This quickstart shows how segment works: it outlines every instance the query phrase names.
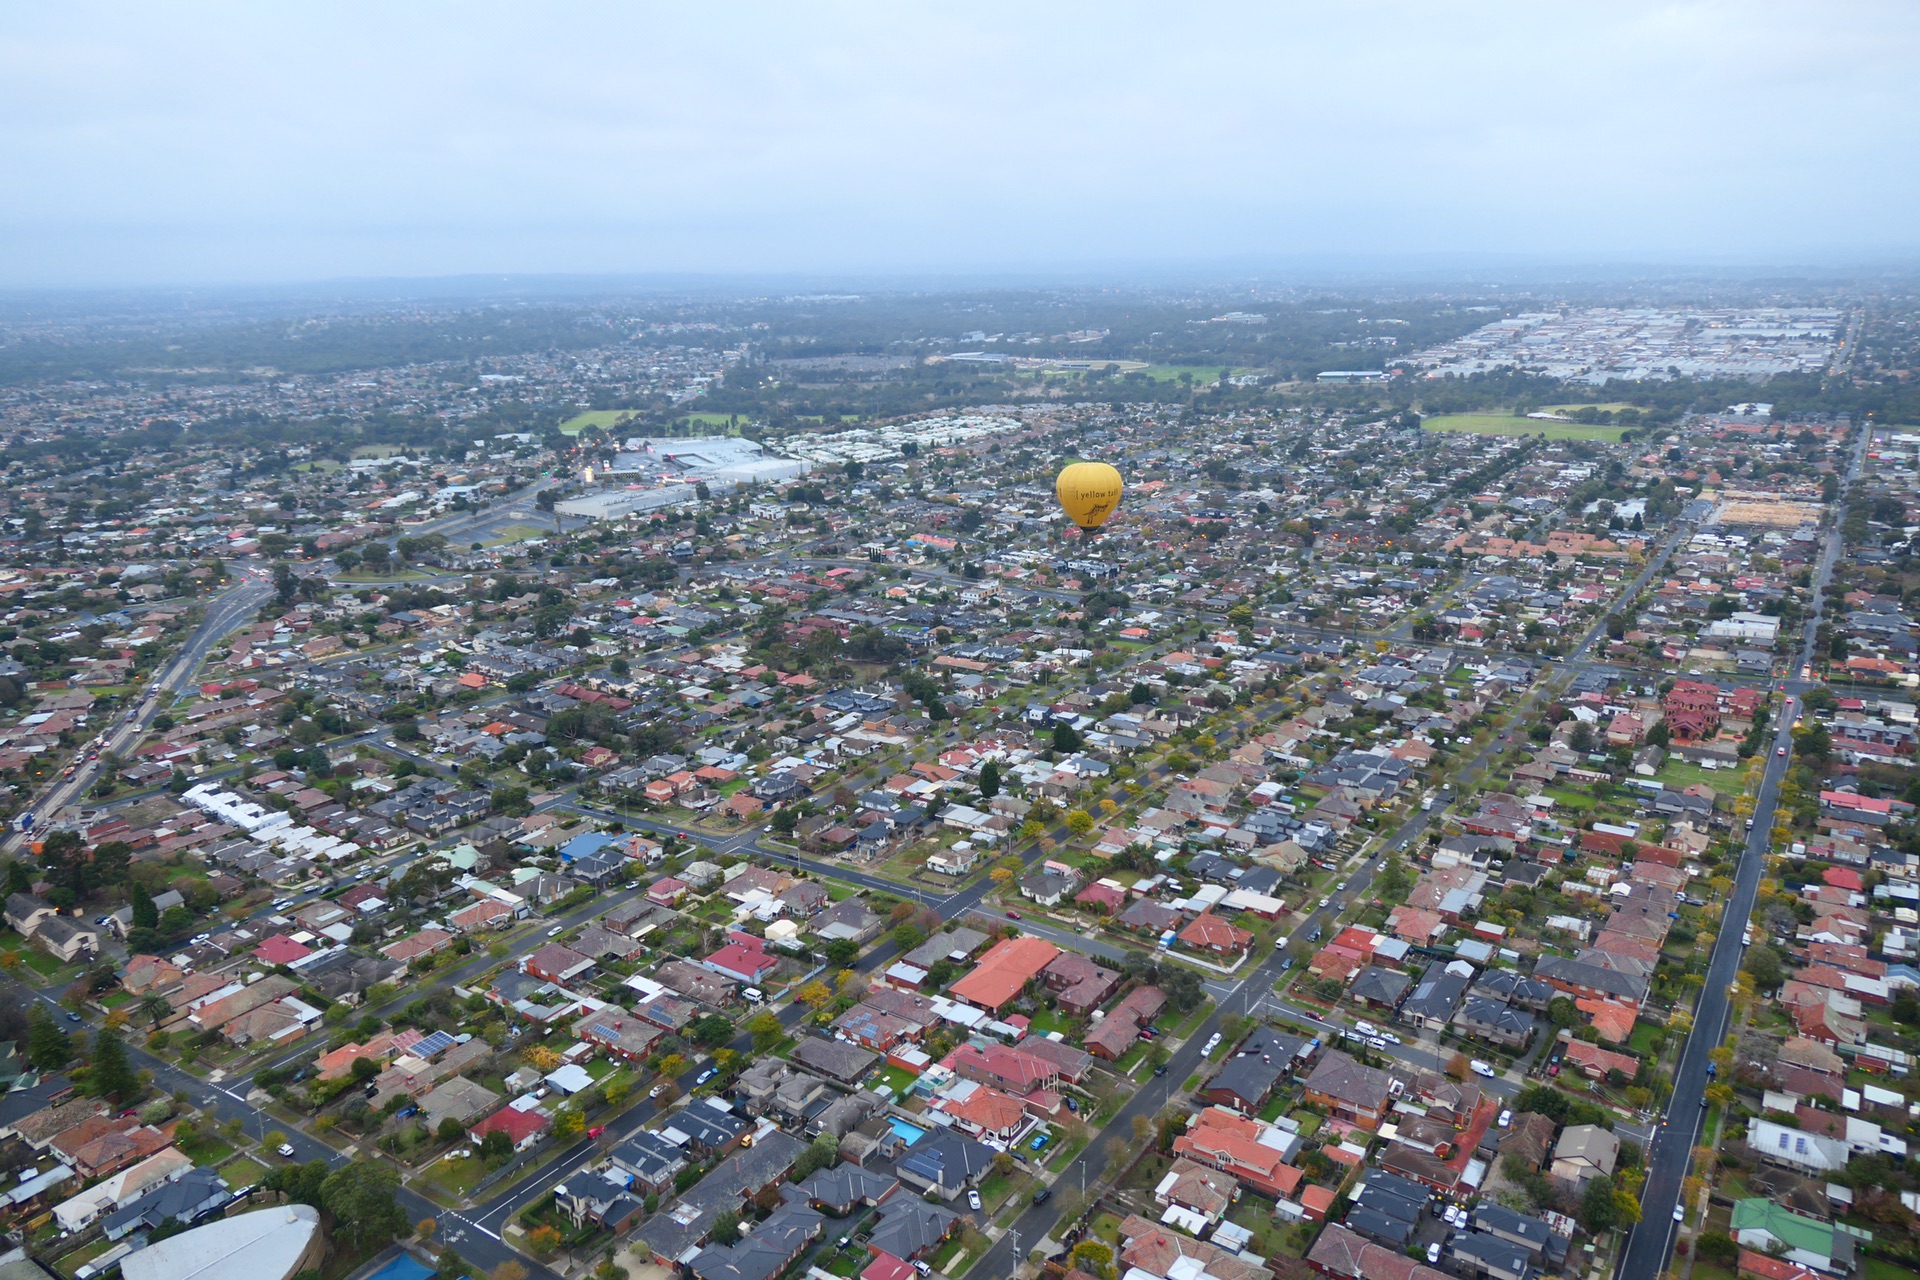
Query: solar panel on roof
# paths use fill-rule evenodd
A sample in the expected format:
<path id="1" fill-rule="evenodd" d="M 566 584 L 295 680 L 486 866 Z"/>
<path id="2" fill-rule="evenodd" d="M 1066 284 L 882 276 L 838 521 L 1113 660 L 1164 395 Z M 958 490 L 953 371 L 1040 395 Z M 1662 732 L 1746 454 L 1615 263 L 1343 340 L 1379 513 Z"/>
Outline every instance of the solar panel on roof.
<path id="1" fill-rule="evenodd" d="M 436 1031 L 415 1045 L 411 1052 L 420 1057 L 429 1057 L 453 1046 L 456 1042 L 455 1036 L 445 1031 Z"/>

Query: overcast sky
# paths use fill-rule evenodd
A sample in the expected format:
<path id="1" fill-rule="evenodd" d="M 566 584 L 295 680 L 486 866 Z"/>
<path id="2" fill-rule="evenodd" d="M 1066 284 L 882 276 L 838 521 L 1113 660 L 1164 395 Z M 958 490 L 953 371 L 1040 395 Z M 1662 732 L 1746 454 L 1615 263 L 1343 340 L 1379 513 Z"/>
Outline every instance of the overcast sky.
<path id="1" fill-rule="evenodd" d="M 1006 4 L 535 4 L 8 4 L 0 19 L 0 286 L 303 280 L 480 272 L 811 272 L 1028 270 L 1302 261 L 1321 255 L 1392 264 L 1440 254 L 1514 254 L 1573 260 L 1774 263 L 1910 261 L 1919 249 L 1920 4 L 1601 3 Z"/>

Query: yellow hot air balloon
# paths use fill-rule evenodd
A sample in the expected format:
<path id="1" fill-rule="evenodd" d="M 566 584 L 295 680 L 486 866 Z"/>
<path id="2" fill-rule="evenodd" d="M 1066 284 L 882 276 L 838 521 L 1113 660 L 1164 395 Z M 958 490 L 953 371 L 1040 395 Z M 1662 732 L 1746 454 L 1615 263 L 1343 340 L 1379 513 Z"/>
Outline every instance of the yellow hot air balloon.
<path id="1" fill-rule="evenodd" d="M 1115 468 L 1105 463 L 1081 461 L 1070 464 L 1059 473 L 1056 482 L 1056 495 L 1063 510 L 1087 535 L 1096 532 L 1116 509 L 1123 490 L 1123 479 Z"/>

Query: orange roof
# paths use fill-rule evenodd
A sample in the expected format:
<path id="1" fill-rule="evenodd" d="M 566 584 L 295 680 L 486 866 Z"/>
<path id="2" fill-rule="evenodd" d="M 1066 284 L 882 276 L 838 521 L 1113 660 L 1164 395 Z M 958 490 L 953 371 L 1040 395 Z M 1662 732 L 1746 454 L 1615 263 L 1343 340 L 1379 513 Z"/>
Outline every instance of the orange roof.
<path id="1" fill-rule="evenodd" d="M 996 1010 L 1017 994 L 1060 954 L 1060 949 L 1042 939 L 1030 935 L 1003 940 L 986 953 L 972 972 L 953 984 L 949 992 L 953 997 L 986 1009 Z"/>
<path id="2" fill-rule="evenodd" d="M 1631 1034 L 1637 1019 L 1637 1010 L 1631 1005 L 1602 998 L 1581 998 L 1576 1000 L 1576 1009 L 1587 1014 L 1595 1029 L 1603 1039 L 1616 1043 L 1624 1042 Z"/>

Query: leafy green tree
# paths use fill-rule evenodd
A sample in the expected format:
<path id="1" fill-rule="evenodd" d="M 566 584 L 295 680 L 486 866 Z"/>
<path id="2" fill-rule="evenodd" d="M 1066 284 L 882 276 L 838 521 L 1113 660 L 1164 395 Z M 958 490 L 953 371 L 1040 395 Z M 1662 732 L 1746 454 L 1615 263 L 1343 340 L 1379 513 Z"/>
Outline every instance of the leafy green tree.
<path id="1" fill-rule="evenodd" d="M 264 1189 L 282 1194 L 289 1202 L 309 1204 L 318 1207 L 323 1207 L 323 1187 L 329 1176 L 327 1165 L 323 1160 L 316 1159 L 300 1165 L 276 1166 L 267 1172 L 260 1184 Z"/>
<path id="2" fill-rule="evenodd" d="M 498 1129 L 491 1129 L 481 1139 L 478 1149 L 479 1156 L 488 1162 L 503 1161 L 512 1155 L 512 1143 L 507 1133 Z"/>
<path id="3" fill-rule="evenodd" d="M 1600 1175 L 1589 1181 L 1581 1199 L 1579 1214 L 1582 1225 L 1591 1234 L 1598 1235 L 1612 1228 L 1618 1220 L 1618 1206 L 1615 1198 L 1613 1180 L 1605 1175 Z"/>
<path id="4" fill-rule="evenodd" d="M 41 1004 L 35 1003 L 30 1010 L 27 1055 L 30 1064 L 41 1073 L 61 1070 L 73 1060 L 73 1049 L 70 1037 L 58 1024 L 51 1013 Z"/>
<path id="5" fill-rule="evenodd" d="M 689 1029 L 690 1035 L 696 1042 L 711 1048 L 723 1045 L 731 1039 L 734 1031 L 733 1024 L 724 1016 L 717 1014 L 708 1014 L 694 1022 Z"/>
<path id="6" fill-rule="evenodd" d="M 142 1091 L 139 1079 L 131 1067 L 119 1036 L 110 1030 L 102 1030 L 94 1039 L 88 1074 L 88 1090 L 93 1096 L 109 1098 L 118 1103 L 125 1103 L 137 1097 Z"/>
<path id="7" fill-rule="evenodd" d="M 355 1160 L 326 1175 L 320 1189 L 321 1205 L 333 1219 L 336 1232 L 351 1242 L 363 1254 L 387 1243 L 407 1230 L 411 1224 L 397 1200 L 399 1182 L 398 1173 L 385 1164 Z"/>
<path id="8" fill-rule="evenodd" d="M 978 778 L 978 788 L 982 797 L 990 800 L 999 794 L 1001 787 L 1001 774 L 998 762 L 989 759 L 981 767 Z"/>
<path id="9" fill-rule="evenodd" d="M 441 1121 L 436 1130 L 436 1135 L 441 1142 L 450 1143 L 459 1139 L 465 1132 L 464 1127 L 458 1119 L 452 1116 L 446 1116 Z"/>
<path id="10" fill-rule="evenodd" d="M 746 1029 L 751 1035 L 756 1053 L 766 1053 L 784 1037 L 784 1030 L 777 1016 L 769 1011 L 764 1011 L 751 1018 L 746 1024 Z"/>
<path id="11" fill-rule="evenodd" d="M 131 905 L 131 923 L 134 928 L 154 929 L 158 927 L 160 918 L 159 912 L 150 893 L 142 883 L 136 880 L 132 884 L 130 893 Z"/>

